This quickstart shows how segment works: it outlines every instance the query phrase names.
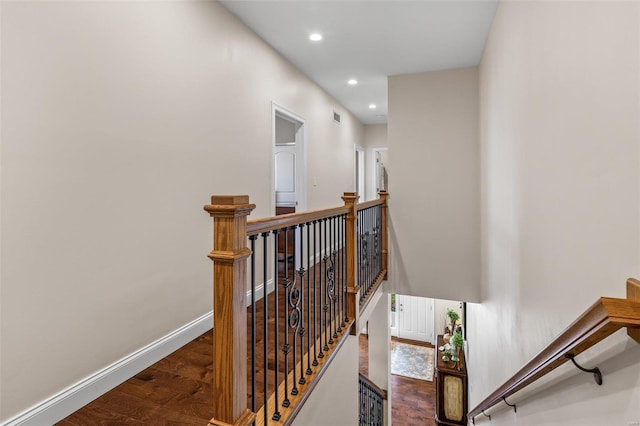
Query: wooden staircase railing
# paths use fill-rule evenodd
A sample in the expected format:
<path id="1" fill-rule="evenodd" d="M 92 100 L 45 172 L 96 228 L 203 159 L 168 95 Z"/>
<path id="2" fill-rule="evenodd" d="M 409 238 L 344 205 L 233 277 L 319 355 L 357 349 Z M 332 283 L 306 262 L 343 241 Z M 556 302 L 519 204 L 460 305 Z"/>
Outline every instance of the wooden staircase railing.
<path id="1" fill-rule="evenodd" d="M 209 425 L 225 426 L 234 425 L 290 424 L 306 399 L 349 334 L 356 334 L 359 309 L 365 306 L 385 278 L 387 269 L 386 192 L 381 191 L 379 200 L 358 204 L 356 193 L 344 193 L 342 207 L 297 213 L 250 221 L 246 219 L 255 207 L 246 195 L 233 196 L 211 196 L 211 203 L 203 208 L 214 218 L 213 249 L 209 255 L 213 263 L 214 298 L 213 359 L 213 417 Z M 278 253 L 284 244 L 284 256 Z"/>
<path id="2" fill-rule="evenodd" d="M 506 398 L 512 395 L 560 366 L 621 328 L 626 327 L 628 335 L 640 344 L 640 281 L 630 278 L 627 282 L 627 299 L 601 297 L 575 321 L 564 330 L 560 335 L 508 380 L 468 413 L 468 417 L 472 419 L 475 425 L 475 417 L 491 407 L 501 402 L 506 402 Z M 602 383 L 602 378 L 597 368 L 588 371 L 594 373 L 597 382 Z"/>
<path id="3" fill-rule="evenodd" d="M 359 376 L 359 392 L 360 396 L 359 419 L 359 426 L 382 426 L 385 424 L 384 413 L 384 401 L 387 400 L 387 391 L 379 387 L 368 378 L 360 373 Z"/>

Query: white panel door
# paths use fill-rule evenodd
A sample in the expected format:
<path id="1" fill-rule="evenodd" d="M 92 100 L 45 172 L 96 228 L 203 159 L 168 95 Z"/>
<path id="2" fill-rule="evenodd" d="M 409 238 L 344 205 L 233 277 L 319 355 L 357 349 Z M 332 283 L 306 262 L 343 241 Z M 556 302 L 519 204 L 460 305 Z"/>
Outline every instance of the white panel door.
<path id="1" fill-rule="evenodd" d="M 434 303 L 433 299 L 418 297 L 401 295 L 397 295 L 398 331 L 398 337 L 408 339 L 427 342 L 435 344 L 434 333 L 434 319 L 433 317 L 434 313 L 433 309 Z"/>
<path id="2" fill-rule="evenodd" d="M 276 206 L 289 207 L 295 207 L 297 199 L 296 196 L 296 145 L 279 145 L 275 147 L 275 180 L 276 202 Z"/>

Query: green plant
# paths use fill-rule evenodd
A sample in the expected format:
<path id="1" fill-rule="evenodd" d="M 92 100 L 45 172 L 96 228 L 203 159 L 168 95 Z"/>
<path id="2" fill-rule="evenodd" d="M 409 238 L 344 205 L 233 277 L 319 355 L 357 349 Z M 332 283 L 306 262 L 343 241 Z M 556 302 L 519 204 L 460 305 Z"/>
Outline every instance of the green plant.
<path id="1" fill-rule="evenodd" d="M 456 324 L 460 318 L 460 315 L 454 310 L 450 308 L 448 309 L 447 310 L 447 315 L 451 323 L 450 330 L 451 328 L 451 333 L 455 333 L 456 329 Z"/>
<path id="2" fill-rule="evenodd" d="M 462 334 L 458 332 L 457 332 L 455 333 L 454 333 L 450 340 L 450 344 L 454 347 L 456 348 L 460 348 L 463 346 L 464 340 Z"/>
<path id="3" fill-rule="evenodd" d="M 460 317 L 458 313 L 454 310 L 450 308 L 448 309 L 447 310 L 447 315 L 449 318 L 452 324 L 455 324 L 456 321 L 460 319 Z"/>

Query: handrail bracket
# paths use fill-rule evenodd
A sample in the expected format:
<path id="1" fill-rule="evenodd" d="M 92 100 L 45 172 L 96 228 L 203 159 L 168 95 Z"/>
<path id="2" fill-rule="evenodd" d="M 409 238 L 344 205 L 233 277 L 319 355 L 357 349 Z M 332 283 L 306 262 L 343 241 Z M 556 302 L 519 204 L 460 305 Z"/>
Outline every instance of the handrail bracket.
<path id="1" fill-rule="evenodd" d="M 582 371 L 592 373 L 594 377 L 595 382 L 599 385 L 602 385 L 602 376 L 601 372 L 598 367 L 596 367 L 592 369 L 587 369 L 579 365 L 575 360 L 575 356 L 570 353 L 568 353 L 564 356 L 569 359 L 570 359 L 577 368 Z"/>
<path id="2" fill-rule="evenodd" d="M 513 408 L 514 409 L 514 413 L 517 413 L 517 408 L 516 404 L 510 404 L 506 401 L 506 397 L 503 396 L 502 399 L 506 405 Z"/>

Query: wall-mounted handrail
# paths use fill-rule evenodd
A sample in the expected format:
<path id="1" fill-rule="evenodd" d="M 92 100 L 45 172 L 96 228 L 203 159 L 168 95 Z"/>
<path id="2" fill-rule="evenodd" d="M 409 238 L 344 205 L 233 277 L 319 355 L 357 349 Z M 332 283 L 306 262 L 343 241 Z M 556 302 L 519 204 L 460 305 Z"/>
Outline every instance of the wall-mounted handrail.
<path id="1" fill-rule="evenodd" d="M 547 374 L 566 362 L 623 327 L 627 328 L 629 336 L 640 343 L 640 281 L 631 278 L 627 282 L 627 299 L 601 297 L 597 301 L 545 348 L 508 380 L 468 413 L 468 417 L 473 418 Z"/>

